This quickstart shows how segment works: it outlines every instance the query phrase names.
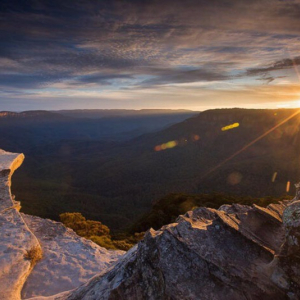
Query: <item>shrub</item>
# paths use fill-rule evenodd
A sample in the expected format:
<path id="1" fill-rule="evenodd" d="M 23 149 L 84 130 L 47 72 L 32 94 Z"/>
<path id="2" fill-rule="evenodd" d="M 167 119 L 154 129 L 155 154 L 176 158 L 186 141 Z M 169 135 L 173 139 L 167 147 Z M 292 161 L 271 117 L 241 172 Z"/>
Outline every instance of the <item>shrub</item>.
<path id="1" fill-rule="evenodd" d="M 131 243 L 127 243 L 129 242 L 125 240 L 115 240 L 114 242 L 113 240 L 113 245 L 118 249 L 126 251 L 133 247 L 135 245 Z"/>
<path id="2" fill-rule="evenodd" d="M 121 234 L 116 240 L 112 240 L 109 228 L 98 221 L 88 220 L 79 213 L 64 213 L 60 215 L 60 219 L 63 224 L 68 227 L 74 230 L 78 235 L 86 238 L 91 240 L 100 246 L 105 248 L 114 250 L 118 249 L 127 251 L 129 249 L 140 240 L 144 237 L 144 232 L 140 233 L 136 233 L 133 235 Z"/>
<path id="3" fill-rule="evenodd" d="M 91 236 L 90 239 L 94 242 L 100 246 L 105 248 L 108 249 L 115 250 L 117 249 L 113 242 L 112 241 L 110 237 L 106 236 Z"/>
<path id="4" fill-rule="evenodd" d="M 40 246 L 36 246 L 27 251 L 25 255 L 24 254 L 25 259 L 26 259 L 30 260 L 32 268 L 41 258 L 42 260 L 42 250 Z"/>
<path id="5" fill-rule="evenodd" d="M 90 238 L 92 236 L 109 236 L 110 232 L 109 228 L 98 221 L 86 220 L 87 219 L 80 214 L 82 213 L 62 213 L 64 214 L 60 214 L 60 219 L 63 224 L 68 227 L 72 229 L 79 235 L 86 238 Z"/>

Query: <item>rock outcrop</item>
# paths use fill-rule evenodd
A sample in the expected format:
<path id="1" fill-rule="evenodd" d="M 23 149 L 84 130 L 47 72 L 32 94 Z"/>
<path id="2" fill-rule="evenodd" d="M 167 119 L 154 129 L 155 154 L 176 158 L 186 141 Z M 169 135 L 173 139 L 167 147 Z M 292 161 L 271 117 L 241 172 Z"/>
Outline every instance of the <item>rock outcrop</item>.
<path id="1" fill-rule="evenodd" d="M 157 231 L 151 230 L 147 233 L 144 240 L 135 248 L 130 251 L 119 261 L 115 267 L 106 273 L 94 278 L 86 284 L 65 295 L 54 297 L 54 299 L 175 299 L 262 299 L 286 299 L 288 290 L 280 286 L 271 277 L 277 266 L 273 264 L 274 259 L 280 251 L 285 238 L 285 229 L 282 223 L 282 214 L 286 206 L 285 203 L 271 205 L 267 208 L 242 206 L 241 205 L 223 206 L 218 210 L 207 208 L 199 208 L 189 212 L 178 218 L 176 223 L 168 225 Z"/>
<path id="2" fill-rule="evenodd" d="M 41 248 L 39 242 L 29 229 L 19 212 L 20 205 L 12 199 L 10 188 L 11 184 L 11 177 L 13 173 L 21 164 L 24 158 L 23 154 L 18 154 L 10 153 L 0 150 L 0 299 L 20 299 L 21 291 L 23 285 L 31 271 L 34 263 L 41 253 Z"/>
<path id="3" fill-rule="evenodd" d="M 27 279 L 22 291 L 22 298 L 25 299 L 37 296 L 47 296 L 70 290 L 75 288 L 86 282 L 96 274 L 99 274 L 105 271 L 123 255 L 124 251 L 109 251 L 86 239 L 78 236 L 74 231 L 66 227 L 61 223 L 46 219 L 22 214 L 23 218 L 30 229 L 39 241 L 43 250 L 43 257 L 36 265 Z"/>
<path id="4" fill-rule="evenodd" d="M 218 300 L 263 299 L 300 299 L 300 202 L 285 201 L 279 204 L 271 204 L 266 209 L 258 206 L 224 205 L 218 210 L 207 208 L 199 208 L 189 212 L 177 219 L 176 223 L 165 226 L 158 231 L 150 230 L 142 241 L 119 261 L 116 266 L 106 273 L 94 278 L 84 285 L 68 293 L 51 298 L 56 300 L 95 299 L 197 299 L 205 300 L 212 299 Z"/>
<path id="5" fill-rule="evenodd" d="M 70 290 L 84 283 L 95 275 L 103 273 L 111 267 L 124 252 L 120 251 L 109 251 L 84 238 L 80 237 L 72 230 L 67 228 L 61 223 L 19 213 L 20 203 L 13 200 L 10 189 L 12 173 L 23 163 L 24 155 L 11 153 L 0 150 L 0 300 L 11 300 L 24 299 L 36 296 L 39 298 Z"/>

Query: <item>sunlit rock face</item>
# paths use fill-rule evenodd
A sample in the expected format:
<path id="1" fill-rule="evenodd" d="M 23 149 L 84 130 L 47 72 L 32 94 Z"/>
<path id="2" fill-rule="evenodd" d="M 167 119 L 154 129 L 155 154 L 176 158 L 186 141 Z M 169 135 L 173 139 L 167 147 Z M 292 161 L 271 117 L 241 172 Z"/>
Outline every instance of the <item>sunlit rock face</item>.
<path id="1" fill-rule="evenodd" d="M 218 210 L 207 208 L 198 208 L 179 217 L 176 223 L 168 225 L 157 231 L 150 230 L 141 242 L 121 259 L 113 269 L 106 273 L 94 278 L 83 286 L 67 294 L 54 297 L 53 299 L 176 299 L 237 299 L 288 299 L 292 295 L 288 285 L 282 285 L 279 276 L 284 271 L 278 264 L 278 256 L 281 251 L 281 247 L 285 240 L 286 229 L 282 222 L 282 214 L 288 202 L 284 202 L 280 204 L 273 204 L 266 208 L 237 205 L 224 205 Z M 292 279 L 286 274 L 286 279 Z"/>
<path id="2" fill-rule="evenodd" d="M 23 285 L 33 266 L 34 258 L 30 253 L 40 253 L 41 249 L 38 241 L 27 226 L 19 212 L 19 204 L 12 199 L 10 190 L 11 182 L 11 177 L 16 168 L 20 166 L 25 156 L 21 154 L 10 153 L 0 150 L 0 299 L 8 299 L 12 300 L 16 299 L 20 299 L 21 291 Z"/>
<path id="3" fill-rule="evenodd" d="M 11 177 L 15 169 L 21 165 L 24 158 L 23 154 L 8 153 L 0 149 L 0 300 L 26 299 L 35 296 L 41 298 L 75 288 L 84 283 L 95 275 L 100 274 L 108 270 L 124 252 L 120 251 L 109 251 L 88 240 L 80 237 L 72 230 L 67 228 L 61 223 L 19 213 L 20 203 L 13 200 L 10 191 Z"/>
<path id="4" fill-rule="evenodd" d="M 95 275 L 104 272 L 116 262 L 118 258 L 125 253 L 122 251 L 109 251 L 86 239 L 78 236 L 73 230 L 65 227 L 62 223 L 27 215 L 22 214 L 25 221 L 28 226 L 38 239 L 43 249 L 43 259 L 38 262 L 27 279 L 22 292 L 22 298 L 25 299 L 36 296 L 48 296 L 72 289 L 79 286 L 84 283 Z"/>

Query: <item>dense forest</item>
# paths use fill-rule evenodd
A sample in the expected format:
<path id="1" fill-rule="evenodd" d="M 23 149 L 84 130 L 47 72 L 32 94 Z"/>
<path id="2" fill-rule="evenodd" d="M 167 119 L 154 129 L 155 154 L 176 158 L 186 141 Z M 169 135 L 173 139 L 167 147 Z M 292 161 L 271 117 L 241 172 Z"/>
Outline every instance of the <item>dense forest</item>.
<path id="1" fill-rule="evenodd" d="M 208 194 L 215 192 L 241 196 L 250 196 L 255 198 L 276 197 L 294 193 L 294 183 L 300 179 L 299 152 L 300 148 L 299 129 L 299 116 L 296 110 L 267 110 L 222 109 L 206 111 L 159 131 L 144 134 L 125 141 L 111 140 L 61 139 L 33 147 L 28 152 L 23 166 L 15 174 L 13 188 L 13 192 L 21 202 L 24 212 L 58 220 L 60 214 L 66 212 L 81 212 L 87 219 L 101 221 L 114 232 L 124 231 L 151 209 L 152 203 L 171 193 Z M 289 181 L 290 188 L 286 189 Z"/>
<path id="2" fill-rule="evenodd" d="M 107 226 L 98 221 L 87 220 L 81 213 L 64 213 L 60 215 L 60 221 L 73 230 L 79 235 L 93 241 L 103 247 L 110 249 L 128 250 L 136 243 L 143 238 L 145 232 L 151 228 L 158 230 L 164 225 L 175 222 L 179 215 L 183 215 L 189 211 L 201 207 L 206 207 L 218 209 L 221 205 L 257 205 L 265 207 L 272 203 L 276 203 L 279 201 L 293 198 L 287 195 L 277 198 L 273 197 L 257 198 L 253 198 L 249 196 L 241 196 L 227 195 L 222 193 L 200 194 L 178 194 L 172 193 L 154 202 L 152 208 L 139 219 L 123 231 L 117 233 L 111 232 Z"/>

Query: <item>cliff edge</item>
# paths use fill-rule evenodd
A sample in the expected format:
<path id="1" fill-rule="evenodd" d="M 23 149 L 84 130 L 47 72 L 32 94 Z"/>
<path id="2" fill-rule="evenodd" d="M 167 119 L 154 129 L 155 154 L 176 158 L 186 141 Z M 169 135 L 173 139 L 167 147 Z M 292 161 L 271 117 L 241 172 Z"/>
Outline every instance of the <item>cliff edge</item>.
<path id="1" fill-rule="evenodd" d="M 84 283 L 96 274 L 100 274 L 110 268 L 124 253 L 123 251 L 110 251 L 90 241 L 78 236 L 73 230 L 65 227 L 62 223 L 23 214 L 19 212 L 20 203 L 13 199 L 10 189 L 13 172 L 21 165 L 25 155 L 6 152 L 0 149 L 0 300 L 16 300 L 48 296 L 73 289 Z"/>
<path id="2" fill-rule="evenodd" d="M 29 229 L 24 220 L 19 212 L 20 205 L 12 199 L 10 187 L 11 185 L 11 177 L 14 172 L 22 163 L 25 155 L 21 154 L 10 153 L 0 150 L 0 242 L 0 299 L 20 299 L 21 291 L 23 285 L 32 269 L 36 259 L 40 256 L 41 250 L 39 242 Z"/>
<path id="3" fill-rule="evenodd" d="M 258 206 L 228 205 L 221 206 L 218 210 L 207 208 L 197 208 L 178 218 L 176 222 L 163 227 L 159 231 L 150 230 L 139 244 L 128 252 L 111 270 L 92 279 L 84 285 L 68 293 L 55 296 L 50 299 L 61 300 L 131 299 L 168 300 L 198 299 L 205 300 L 249 300 L 264 299 L 268 300 L 300 299 L 300 258 L 299 254 L 300 236 L 299 218 L 300 214 L 300 206 L 299 202 L 284 201 L 278 204 L 271 204 L 266 209 Z"/>

